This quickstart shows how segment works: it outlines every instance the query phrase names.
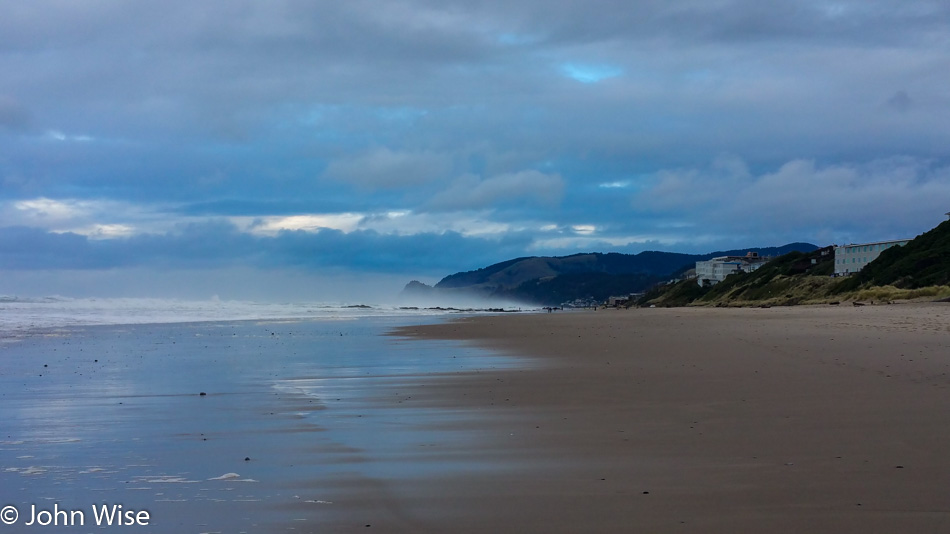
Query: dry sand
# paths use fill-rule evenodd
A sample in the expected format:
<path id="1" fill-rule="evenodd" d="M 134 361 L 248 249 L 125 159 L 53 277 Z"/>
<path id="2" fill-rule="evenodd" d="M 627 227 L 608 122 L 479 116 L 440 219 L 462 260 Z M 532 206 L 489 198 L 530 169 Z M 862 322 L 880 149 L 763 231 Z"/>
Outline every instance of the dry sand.
<path id="1" fill-rule="evenodd" d="M 444 449 L 442 453 L 496 460 L 499 467 L 433 483 L 407 481 L 393 506 L 406 531 L 461 532 L 822 532 L 837 533 L 950 532 L 950 304 L 905 304 L 880 306 L 747 309 L 649 309 L 467 318 L 445 324 L 404 328 L 397 335 L 435 339 L 460 339 L 514 354 L 536 357 L 535 368 L 473 374 L 420 387 L 416 398 L 440 407 L 483 411 L 488 422 L 480 431 L 486 442 Z"/>

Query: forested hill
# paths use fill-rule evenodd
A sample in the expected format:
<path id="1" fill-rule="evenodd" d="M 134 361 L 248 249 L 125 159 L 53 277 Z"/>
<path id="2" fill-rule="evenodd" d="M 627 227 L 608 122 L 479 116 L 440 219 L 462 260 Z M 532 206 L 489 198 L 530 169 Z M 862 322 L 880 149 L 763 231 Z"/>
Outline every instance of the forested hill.
<path id="1" fill-rule="evenodd" d="M 950 293 L 950 221 L 945 221 L 933 229 L 916 237 L 903 246 L 888 248 L 860 271 L 848 277 L 833 278 L 829 276 L 834 272 L 834 250 L 830 247 L 809 254 L 793 253 L 775 259 L 754 272 L 734 274 L 710 288 L 704 288 L 690 280 L 667 286 L 657 287 L 638 301 L 640 305 L 672 306 L 695 305 L 726 306 L 752 306 L 837 303 L 844 301 L 878 303 L 909 299 L 946 299 Z"/>
<path id="2" fill-rule="evenodd" d="M 472 271 L 456 273 L 445 277 L 432 288 L 415 281 L 406 286 L 404 297 L 433 298 L 446 298 L 466 295 L 513 300 L 532 304 L 555 305 L 578 299 L 603 300 L 612 295 L 622 295 L 642 291 L 659 281 L 669 279 L 693 267 L 695 262 L 726 255 L 744 255 L 748 252 L 756 252 L 761 256 L 778 256 L 793 251 L 809 252 L 817 249 L 815 245 L 807 243 L 793 243 L 780 247 L 754 247 L 696 255 L 670 252 L 647 251 L 636 254 L 606 253 L 586 253 L 560 257 L 526 257 L 513 259 Z"/>
<path id="3" fill-rule="evenodd" d="M 510 260 L 472 271 L 462 272 L 447 276 L 434 286 L 442 289 L 467 287 L 472 288 L 482 287 L 511 288 L 528 281 L 567 274 L 596 273 L 613 275 L 628 274 L 641 274 L 665 278 L 694 267 L 695 262 L 726 255 L 744 255 L 749 251 L 758 252 L 760 256 L 779 256 L 792 251 L 810 252 L 818 247 L 808 243 L 792 243 L 781 247 L 756 247 L 696 255 L 670 252 L 647 251 L 636 254 L 606 253 L 584 253 L 561 257 L 527 257 Z"/>
<path id="4" fill-rule="evenodd" d="M 928 286 L 950 285 L 950 219 L 942 223 L 929 231 L 918 236 L 903 247 L 893 247 L 883 251 L 878 258 L 842 284 L 839 291 L 846 291 L 875 286 L 893 286 L 899 289 L 915 289 Z"/>

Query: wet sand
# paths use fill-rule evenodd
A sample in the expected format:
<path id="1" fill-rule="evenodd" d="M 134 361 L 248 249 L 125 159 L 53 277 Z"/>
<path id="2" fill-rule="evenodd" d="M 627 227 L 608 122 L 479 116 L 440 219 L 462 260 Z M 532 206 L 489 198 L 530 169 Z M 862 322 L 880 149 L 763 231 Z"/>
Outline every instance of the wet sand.
<path id="1" fill-rule="evenodd" d="M 149 532 L 547 532 L 942 532 L 950 530 L 950 457 L 950 304 L 751 309 L 663 309 L 469 317 L 440 324 L 404 327 L 406 319 L 329 322 L 292 321 L 91 327 L 43 333 L 2 345 L 0 352 L 0 504 L 17 506 L 25 513 L 31 505 L 83 508 L 106 501 L 152 512 Z M 58 527 L 60 532 L 90 532 L 87 527 Z"/>
<path id="2" fill-rule="evenodd" d="M 395 334 L 416 338 L 461 340 L 507 353 L 535 357 L 536 367 L 477 373 L 431 383 L 413 393 L 416 402 L 482 415 L 481 445 L 445 447 L 442 453 L 493 459 L 500 468 L 456 476 L 404 482 L 385 505 L 395 511 L 390 530 L 445 532 L 855 532 L 947 532 L 950 525 L 950 304 L 900 304 L 883 306 L 746 309 L 649 309 L 467 318 L 448 323 L 398 329 Z"/>
<path id="3" fill-rule="evenodd" d="M 398 496 L 421 480 L 495 468 L 491 461 L 441 451 L 470 449 L 482 439 L 475 410 L 437 409 L 414 402 L 411 390 L 434 380 L 495 369 L 516 362 L 448 341 L 424 344 L 379 335 L 396 326 L 433 318 L 378 317 L 349 320 L 215 322 L 74 327 L 31 331 L 0 344 L 0 505 L 8 532 L 28 532 L 31 509 L 80 511 L 80 515 L 47 527 L 58 532 L 83 534 L 105 528 L 95 524 L 91 506 L 108 503 L 150 513 L 148 526 L 132 525 L 129 529 L 157 534 L 216 532 L 344 532 L 372 527 L 384 531 L 418 523 L 400 507 Z"/>

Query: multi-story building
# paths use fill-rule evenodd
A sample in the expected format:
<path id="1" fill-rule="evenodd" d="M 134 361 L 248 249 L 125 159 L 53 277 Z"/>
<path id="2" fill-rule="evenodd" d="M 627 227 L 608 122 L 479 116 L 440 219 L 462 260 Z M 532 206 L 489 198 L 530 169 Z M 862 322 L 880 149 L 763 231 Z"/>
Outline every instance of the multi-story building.
<path id="1" fill-rule="evenodd" d="M 713 258 L 710 260 L 696 262 L 696 274 L 697 284 L 702 287 L 714 285 L 724 280 L 728 275 L 739 272 L 753 272 L 771 258 L 760 257 L 757 252 L 750 252 L 743 256 L 726 256 Z"/>
<path id="2" fill-rule="evenodd" d="M 852 274 L 861 270 L 869 263 L 878 257 L 882 251 L 895 246 L 904 246 L 910 241 L 906 239 L 856 244 L 851 244 L 835 247 L 835 275 L 838 276 Z"/>

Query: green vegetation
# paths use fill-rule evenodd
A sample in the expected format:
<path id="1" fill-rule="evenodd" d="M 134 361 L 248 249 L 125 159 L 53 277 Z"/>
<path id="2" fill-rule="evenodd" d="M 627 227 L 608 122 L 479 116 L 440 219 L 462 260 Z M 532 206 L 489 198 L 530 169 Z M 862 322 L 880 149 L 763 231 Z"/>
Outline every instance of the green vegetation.
<path id="1" fill-rule="evenodd" d="M 808 254 L 793 252 L 771 261 L 752 273 L 735 275 L 714 286 L 698 300 L 705 303 L 737 305 L 760 303 L 775 305 L 791 305 L 822 299 L 821 290 L 826 287 L 831 280 L 830 275 L 833 271 L 834 263 L 833 249 L 829 247 Z"/>
<path id="2" fill-rule="evenodd" d="M 907 300 L 923 298 L 927 298 L 935 300 L 950 298 L 950 286 L 929 286 L 912 289 L 904 289 L 895 287 L 891 285 L 885 286 L 876 286 L 864 289 L 860 289 L 852 294 L 855 300 L 885 302 L 900 300 Z"/>
<path id="3" fill-rule="evenodd" d="M 759 306 L 831 303 L 843 301 L 866 301 L 885 302 L 908 299 L 950 299 L 950 221 L 946 221 L 903 246 L 885 250 L 859 273 L 845 278 L 834 278 L 834 252 L 832 247 L 817 249 L 812 245 L 797 243 L 774 249 L 758 249 L 762 255 L 790 252 L 780 256 L 751 273 L 736 273 L 710 288 L 699 287 L 694 279 L 668 285 L 655 285 L 658 281 L 683 272 L 697 261 L 725 255 L 744 255 L 746 250 L 697 256 L 657 252 L 644 252 L 636 255 L 591 253 L 560 257 L 538 257 L 518 258 L 477 270 L 448 276 L 433 288 L 408 285 L 406 292 L 424 292 L 436 295 L 445 290 L 471 291 L 484 296 L 509 298 L 544 305 L 556 305 L 576 299 L 603 300 L 610 296 L 628 294 L 652 287 L 636 305 L 677 306 Z"/>
<path id="4" fill-rule="evenodd" d="M 571 273 L 523 282 L 515 288 L 495 294 L 519 301 L 543 305 L 554 306 L 580 298 L 584 299 L 588 298 L 597 301 L 603 301 L 613 295 L 626 295 L 656 283 L 660 279 L 654 275 L 642 274 Z"/>
<path id="5" fill-rule="evenodd" d="M 805 243 L 793 243 L 780 247 L 750 249 L 712 253 L 701 255 L 648 251 L 637 254 L 605 253 L 585 253 L 559 257 L 526 257 L 513 259 L 473 271 L 457 273 L 444 278 L 432 288 L 410 283 L 403 292 L 408 296 L 424 296 L 436 298 L 442 295 L 465 292 L 484 297 L 510 299 L 527 303 L 553 306 L 579 299 L 604 300 L 611 296 L 627 295 L 645 290 L 660 280 L 668 279 L 693 267 L 696 261 L 708 259 L 714 256 L 744 254 L 751 249 L 763 255 L 784 253 L 794 250 L 814 250 L 816 246 Z"/>
<path id="6" fill-rule="evenodd" d="M 686 280 L 646 295 L 639 304 L 665 306 L 702 305 L 733 306 L 774 305 L 788 305 L 827 302 L 831 300 L 828 290 L 836 281 L 830 277 L 834 268 L 834 254 L 831 246 L 808 253 L 794 252 L 778 257 L 751 273 L 739 273 L 729 276 L 723 281 L 709 288 L 699 287 L 695 280 Z"/>
<path id="7" fill-rule="evenodd" d="M 641 306 L 655 305 L 666 307 L 675 307 L 686 306 L 708 293 L 709 288 L 701 288 L 694 279 L 680 281 L 673 284 L 656 286 L 639 299 L 635 304 Z"/>
<path id="8" fill-rule="evenodd" d="M 843 282 L 836 290 L 840 293 L 865 289 L 877 286 L 892 286 L 898 289 L 916 289 L 931 286 L 944 286 L 950 284 L 950 221 L 945 221 L 933 229 L 919 236 L 903 247 L 894 247 L 883 251 L 877 260 L 870 263 L 861 271 Z"/>
<path id="9" fill-rule="evenodd" d="M 777 258 L 752 273 L 736 273 L 710 288 L 700 288 L 693 279 L 671 285 L 655 288 L 639 301 L 638 305 L 677 306 L 758 306 L 833 303 L 841 301 L 859 301 L 882 302 L 913 299 L 950 299 L 950 220 L 904 245 L 884 250 L 876 260 L 870 263 L 859 273 L 847 278 L 832 278 L 834 267 L 834 254 L 830 247 L 809 253 L 793 252 Z"/>

